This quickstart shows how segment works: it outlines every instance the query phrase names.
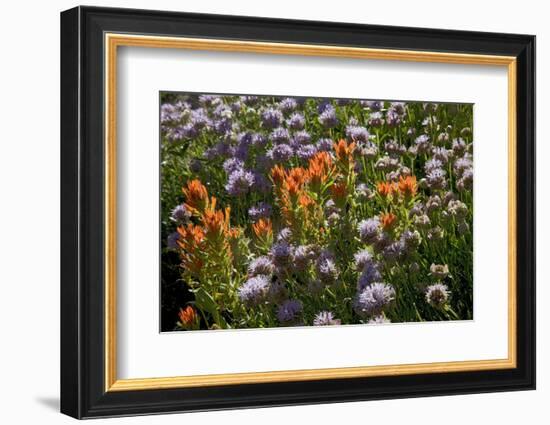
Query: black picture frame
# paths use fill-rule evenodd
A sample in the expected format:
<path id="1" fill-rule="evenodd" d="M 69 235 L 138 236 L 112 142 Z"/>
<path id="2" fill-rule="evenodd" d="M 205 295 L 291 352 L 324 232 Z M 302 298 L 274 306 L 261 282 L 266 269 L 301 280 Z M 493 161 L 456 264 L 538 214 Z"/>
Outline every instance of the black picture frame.
<path id="1" fill-rule="evenodd" d="M 61 13 L 61 412 L 76 418 L 84 418 L 268 406 L 305 404 L 535 389 L 535 37 L 530 35 L 504 34 L 321 22 L 89 7 L 77 7 Z M 104 181 L 105 171 L 104 156 L 104 36 L 105 32 L 144 34 L 339 46 L 514 56 L 517 60 L 517 366 L 512 369 L 288 382 L 111 392 L 105 392 L 104 291 Z"/>

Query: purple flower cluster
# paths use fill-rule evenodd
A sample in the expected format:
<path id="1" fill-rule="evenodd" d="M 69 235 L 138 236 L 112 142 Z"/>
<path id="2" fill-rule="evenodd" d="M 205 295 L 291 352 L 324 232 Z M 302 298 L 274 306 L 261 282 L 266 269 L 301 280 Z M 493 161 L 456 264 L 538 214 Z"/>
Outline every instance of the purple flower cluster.
<path id="1" fill-rule="evenodd" d="M 239 168 L 229 174 L 228 182 L 225 187 L 228 193 L 233 196 L 241 196 L 247 194 L 250 190 L 254 183 L 254 176 L 252 173 L 241 168 Z"/>
<path id="2" fill-rule="evenodd" d="M 281 323 L 286 324 L 290 322 L 295 322 L 299 319 L 299 315 L 303 312 L 303 306 L 301 302 L 295 299 L 290 299 L 285 301 L 280 305 L 277 310 L 277 318 Z"/>
<path id="3" fill-rule="evenodd" d="M 275 270 L 275 266 L 269 257 L 265 256 L 261 256 L 256 258 L 249 264 L 248 269 L 248 275 L 252 277 L 254 276 L 261 275 L 269 276 L 273 274 Z"/>
<path id="4" fill-rule="evenodd" d="M 341 320 L 335 318 L 333 313 L 329 311 L 320 311 L 315 317 L 313 321 L 314 326 L 315 326 L 341 325 Z"/>
<path id="5" fill-rule="evenodd" d="M 272 129 L 276 128 L 280 126 L 283 120 L 283 115 L 281 111 L 277 109 L 272 108 L 268 108 L 261 113 L 261 119 L 263 127 L 268 129 Z"/>
<path id="6" fill-rule="evenodd" d="M 263 275 L 257 275 L 249 278 L 238 290 L 238 295 L 240 300 L 246 305 L 250 307 L 258 305 L 264 301 L 267 295 L 270 286 L 270 282 L 267 276 Z"/>
<path id="7" fill-rule="evenodd" d="M 355 301 L 355 311 L 362 316 L 376 316 L 381 314 L 385 308 L 387 308 L 395 298 L 395 289 L 390 285 L 380 282 L 376 282 L 367 286 L 362 290 L 358 294 Z"/>
<path id="8" fill-rule="evenodd" d="M 361 221 L 358 226 L 359 235 L 361 240 L 365 243 L 373 243 L 377 238 L 379 234 L 380 228 L 380 223 L 378 217 L 372 218 Z"/>
<path id="9" fill-rule="evenodd" d="M 250 218 L 252 222 L 256 222 L 260 219 L 264 219 L 270 217 L 272 213 L 272 206 L 265 202 L 260 202 L 256 204 L 249 208 L 248 213 Z"/>
<path id="10" fill-rule="evenodd" d="M 322 126 L 327 129 L 333 128 L 337 126 L 339 122 L 337 117 L 335 108 L 332 105 L 328 104 L 320 114 L 318 119 Z"/>
<path id="11" fill-rule="evenodd" d="M 429 304 L 435 307 L 439 308 L 443 306 L 447 303 L 449 297 L 449 293 L 448 288 L 445 284 L 437 283 L 427 287 L 425 294 L 426 300 Z"/>

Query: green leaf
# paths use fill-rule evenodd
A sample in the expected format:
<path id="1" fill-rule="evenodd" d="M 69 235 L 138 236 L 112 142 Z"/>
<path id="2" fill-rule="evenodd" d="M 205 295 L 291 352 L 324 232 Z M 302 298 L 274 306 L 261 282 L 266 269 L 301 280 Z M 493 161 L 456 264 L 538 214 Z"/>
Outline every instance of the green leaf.
<path id="1" fill-rule="evenodd" d="M 219 311 L 218 306 L 212 297 L 207 291 L 202 288 L 198 288 L 198 289 L 194 291 L 195 295 L 195 302 L 197 307 L 211 314 L 216 324 L 220 326 L 221 328 L 225 329 L 229 328 L 224 318 L 220 315 Z"/>

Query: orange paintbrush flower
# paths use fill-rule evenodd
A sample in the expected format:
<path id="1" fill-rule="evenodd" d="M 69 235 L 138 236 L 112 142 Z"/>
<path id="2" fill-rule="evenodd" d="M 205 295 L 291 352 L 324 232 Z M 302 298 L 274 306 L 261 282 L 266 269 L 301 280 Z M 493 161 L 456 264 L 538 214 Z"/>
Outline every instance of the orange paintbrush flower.
<path id="1" fill-rule="evenodd" d="M 232 227 L 234 228 L 230 228 L 227 235 L 229 239 L 236 239 L 240 237 L 242 233 L 242 229 L 238 227 Z"/>
<path id="2" fill-rule="evenodd" d="M 186 208 L 190 211 L 195 212 L 201 212 L 205 209 L 208 204 L 208 193 L 206 187 L 197 179 L 187 182 L 187 187 L 182 188 L 182 192 L 184 193 L 186 200 L 184 204 Z"/>
<path id="3" fill-rule="evenodd" d="M 381 215 L 380 218 L 380 222 L 384 230 L 390 230 L 397 224 L 396 219 L 397 221 L 397 216 L 390 212 L 391 213 L 386 213 Z"/>
<path id="4" fill-rule="evenodd" d="M 308 174 L 311 186 L 314 190 L 318 190 L 323 183 L 325 182 L 329 175 L 332 171 L 332 159 L 328 152 L 318 152 L 314 157 L 309 160 Z"/>
<path id="5" fill-rule="evenodd" d="M 384 197 L 391 195 L 395 188 L 393 184 L 390 182 L 378 182 L 376 187 L 379 194 Z"/>
<path id="6" fill-rule="evenodd" d="M 177 231 L 181 237 L 178 241 L 178 244 L 183 248 L 192 247 L 196 247 L 203 243 L 204 237 L 204 231 L 200 226 L 190 223 L 185 226 L 178 226 Z"/>
<path id="7" fill-rule="evenodd" d="M 338 142 L 333 145 L 336 154 L 337 160 L 341 162 L 348 163 L 352 162 L 353 158 L 353 153 L 355 149 L 355 143 L 353 142 L 349 144 L 344 139 L 340 139 Z"/>
<path id="8" fill-rule="evenodd" d="M 287 174 L 286 181 L 288 182 L 292 181 L 293 182 L 300 187 L 304 185 L 307 181 L 308 179 L 308 175 L 307 170 L 301 167 L 296 167 L 290 169 Z"/>
<path id="9" fill-rule="evenodd" d="M 279 165 L 275 165 L 271 170 L 271 175 L 273 183 L 277 186 L 281 186 L 284 181 L 286 177 L 286 173 L 283 167 Z"/>
<path id="10" fill-rule="evenodd" d="M 190 328 L 197 324 L 198 320 L 198 316 L 195 310 L 192 306 L 188 306 L 184 308 L 186 309 L 180 308 L 178 315 L 180 322 L 181 326 L 185 328 Z"/>
<path id="11" fill-rule="evenodd" d="M 203 221 L 206 232 L 206 236 L 209 238 L 221 236 L 225 236 L 229 229 L 229 214 L 231 208 L 227 207 L 224 214 L 224 211 L 212 209 L 207 209 L 202 217 L 202 221 Z"/>
<path id="12" fill-rule="evenodd" d="M 416 195 L 417 189 L 417 182 L 415 176 L 408 176 L 404 178 L 400 175 L 398 186 L 400 192 L 406 197 L 412 197 Z"/>
<path id="13" fill-rule="evenodd" d="M 289 179 L 287 180 L 286 180 L 284 185 L 284 189 L 292 199 L 295 199 L 301 191 L 300 186 L 300 185 L 293 180 Z"/>
<path id="14" fill-rule="evenodd" d="M 303 193 L 299 196 L 298 201 L 298 203 L 302 208 L 307 209 L 315 204 L 315 201 L 308 195 L 304 193 Z"/>
<path id="15" fill-rule="evenodd" d="M 263 239 L 270 238 L 273 234 L 271 221 L 268 219 L 261 219 L 256 222 L 257 223 L 252 224 L 252 227 L 255 234 L 259 239 Z"/>
<path id="16" fill-rule="evenodd" d="M 347 187 L 346 182 L 342 181 L 334 184 L 330 187 L 331 196 L 337 206 L 342 207 L 344 204 L 346 200 L 347 194 Z"/>
<path id="17" fill-rule="evenodd" d="M 187 269 L 192 273 L 198 273 L 200 270 L 203 264 L 201 257 L 201 252 L 204 250 L 205 236 L 203 229 L 199 226 L 190 223 L 186 226 L 182 226 L 178 227 L 177 231 L 180 236 L 177 242 L 181 250 L 181 254 L 182 266 Z"/>
<path id="18" fill-rule="evenodd" d="M 307 182 L 308 176 L 307 172 L 304 168 L 298 167 L 289 170 L 286 175 L 283 187 L 288 193 L 291 197 L 295 198 L 299 193 L 302 189 L 304 185 Z"/>

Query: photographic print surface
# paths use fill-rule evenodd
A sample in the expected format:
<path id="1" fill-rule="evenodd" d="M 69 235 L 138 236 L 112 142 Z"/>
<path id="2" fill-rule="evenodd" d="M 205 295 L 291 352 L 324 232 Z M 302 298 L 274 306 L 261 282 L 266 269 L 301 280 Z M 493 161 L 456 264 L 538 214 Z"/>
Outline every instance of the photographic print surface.
<path id="1" fill-rule="evenodd" d="M 423 102 L 162 92 L 160 96 L 161 331 L 200 330 L 392 323 L 473 319 L 473 104 L 430 103 Z"/>

